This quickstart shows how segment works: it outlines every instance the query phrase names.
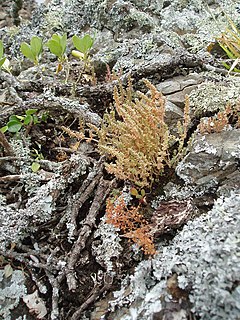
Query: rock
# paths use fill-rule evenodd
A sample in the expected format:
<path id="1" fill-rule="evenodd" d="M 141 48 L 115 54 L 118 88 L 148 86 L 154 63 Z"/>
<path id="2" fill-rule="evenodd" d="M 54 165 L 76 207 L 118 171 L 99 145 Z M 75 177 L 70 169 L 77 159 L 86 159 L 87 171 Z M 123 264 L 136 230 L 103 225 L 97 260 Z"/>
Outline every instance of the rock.
<path id="1" fill-rule="evenodd" d="M 158 90 L 162 92 L 167 98 L 169 101 L 177 105 L 178 107 L 183 108 L 185 103 L 185 96 L 190 94 L 192 90 L 197 89 L 198 85 L 202 82 L 203 82 L 203 79 L 201 75 L 194 73 L 193 73 L 186 76 L 177 76 L 170 79 L 162 82 L 156 86 Z"/>
<path id="2" fill-rule="evenodd" d="M 11 314 L 11 310 L 15 309 L 18 305 L 20 301 L 27 292 L 27 289 L 24 283 L 25 283 L 26 280 L 22 271 L 18 270 L 14 270 L 11 276 L 7 278 L 6 278 L 4 274 L 4 270 L 0 270 L 0 317 L 5 320 L 9 320 L 13 319 L 10 314 Z M 22 315 L 21 313 L 18 315 Z"/>
<path id="3" fill-rule="evenodd" d="M 108 317 L 112 319 L 126 320 L 135 319 L 147 320 L 153 319 L 184 319 L 193 317 L 192 312 L 202 320 L 238 320 L 240 309 L 239 301 L 240 297 L 240 257 L 236 253 L 239 249 L 240 192 L 236 190 L 228 197 L 218 199 L 207 215 L 203 215 L 186 224 L 175 238 L 168 243 L 159 243 L 158 253 L 152 260 L 144 261 L 137 266 L 132 276 L 123 280 L 121 290 L 114 293 L 115 299 L 109 302 L 112 309 L 118 308 L 117 312 L 112 312 Z M 169 283 L 174 278 L 174 285 Z"/>
<path id="4" fill-rule="evenodd" d="M 176 169 L 177 175 L 184 180 L 186 184 L 208 185 L 209 184 L 213 186 L 218 184 L 228 178 L 228 176 L 234 172 L 237 168 L 240 155 L 240 129 L 234 129 L 230 131 L 224 131 L 207 135 L 197 135 L 192 141 L 189 152 L 183 160 L 178 165 Z"/>

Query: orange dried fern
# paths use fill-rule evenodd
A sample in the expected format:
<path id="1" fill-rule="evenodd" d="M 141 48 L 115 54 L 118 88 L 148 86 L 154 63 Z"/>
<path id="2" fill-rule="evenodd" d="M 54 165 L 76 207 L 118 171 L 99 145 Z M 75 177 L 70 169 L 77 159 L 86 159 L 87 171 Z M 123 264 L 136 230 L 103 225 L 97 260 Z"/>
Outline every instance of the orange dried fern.
<path id="1" fill-rule="evenodd" d="M 152 236 L 150 236 L 150 230 L 148 226 L 146 221 L 139 212 L 139 207 L 132 207 L 128 209 L 122 196 L 118 196 L 120 197 L 112 199 L 108 198 L 106 204 L 106 222 L 111 224 L 122 231 L 125 237 L 129 238 L 141 248 L 145 254 L 152 255 L 156 252 L 152 239 Z"/>

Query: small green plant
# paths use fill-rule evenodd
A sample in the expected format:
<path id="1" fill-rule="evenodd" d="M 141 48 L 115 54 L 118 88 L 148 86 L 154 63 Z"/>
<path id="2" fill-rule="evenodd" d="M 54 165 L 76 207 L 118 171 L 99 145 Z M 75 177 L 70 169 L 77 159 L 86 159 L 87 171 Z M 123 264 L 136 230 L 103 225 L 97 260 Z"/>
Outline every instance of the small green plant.
<path id="1" fill-rule="evenodd" d="M 72 54 L 76 57 L 83 60 L 83 61 L 87 61 L 89 57 L 89 53 L 94 43 L 94 37 L 93 39 L 90 35 L 86 34 L 85 36 L 81 38 L 75 35 L 72 38 L 73 43 L 75 47 L 78 50 L 72 50 Z"/>
<path id="2" fill-rule="evenodd" d="M 146 193 L 144 189 L 141 189 L 140 192 L 135 188 L 133 186 L 130 190 L 130 194 L 135 197 L 135 198 L 139 200 L 140 203 L 145 203 Z"/>
<path id="3" fill-rule="evenodd" d="M 20 49 L 23 55 L 30 60 L 36 65 L 40 64 L 39 63 L 39 61 L 43 48 L 42 39 L 36 36 L 33 36 L 30 41 L 30 44 L 29 44 L 25 42 L 22 43 Z"/>
<path id="4" fill-rule="evenodd" d="M 67 35 L 65 34 L 61 36 L 62 35 L 57 34 L 53 34 L 51 39 L 47 42 L 47 46 L 52 54 L 53 54 L 58 57 L 58 62 L 59 62 L 56 70 L 56 74 L 57 74 L 63 69 L 63 65 L 67 60 L 66 50 L 67 42 Z"/>
<path id="5" fill-rule="evenodd" d="M 94 43 L 94 38 L 87 34 L 85 36 L 81 38 L 75 35 L 72 38 L 73 43 L 75 47 L 78 50 L 72 50 L 72 55 L 77 58 L 83 61 L 84 63 L 83 69 L 80 73 L 76 82 L 77 84 L 82 76 L 83 72 L 89 72 L 89 70 L 92 74 L 93 78 L 95 78 L 94 69 L 92 65 L 91 60 L 89 56 L 90 51 Z"/>
<path id="6" fill-rule="evenodd" d="M 25 115 L 20 116 L 18 115 L 13 115 L 9 117 L 9 120 L 6 126 L 5 126 L 0 129 L 4 134 L 7 130 L 8 131 L 12 133 L 16 133 L 20 131 L 22 127 L 27 126 L 31 124 L 36 124 L 41 122 L 35 113 L 37 112 L 37 109 L 28 109 L 27 111 L 26 109 Z"/>
<path id="7" fill-rule="evenodd" d="M 31 156 L 34 157 L 35 161 L 33 162 L 32 163 L 31 168 L 34 173 L 38 171 L 40 169 L 40 165 L 39 161 L 42 160 L 44 160 L 44 157 L 42 153 L 36 149 L 34 148 L 32 152 L 31 151 Z M 41 145 L 38 145 L 39 149 L 40 151 L 41 149 Z"/>

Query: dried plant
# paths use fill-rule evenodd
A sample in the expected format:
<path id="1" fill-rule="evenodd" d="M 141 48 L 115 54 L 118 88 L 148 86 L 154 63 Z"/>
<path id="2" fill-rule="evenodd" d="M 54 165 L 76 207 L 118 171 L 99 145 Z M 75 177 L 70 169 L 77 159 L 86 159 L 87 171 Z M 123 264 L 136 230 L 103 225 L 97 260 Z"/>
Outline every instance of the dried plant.
<path id="1" fill-rule="evenodd" d="M 129 210 L 125 203 L 124 199 L 121 194 L 119 197 L 115 197 L 112 199 L 108 198 L 106 204 L 106 222 L 111 224 L 118 228 L 123 232 L 125 237 L 129 238 L 141 248 L 145 254 L 152 255 L 156 252 L 152 239 L 152 236 L 150 236 L 150 229 L 147 222 L 139 211 L 140 211 L 140 207 L 131 207 Z"/>
<path id="2" fill-rule="evenodd" d="M 189 123 L 189 100 L 186 101 L 183 123 L 177 123 L 178 135 L 171 134 L 168 126 L 165 120 L 165 97 L 147 80 L 144 81 L 150 92 L 149 96 L 137 91 L 138 98 L 133 99 L 134 94 L 130 80 L 126 91 L 121 84 L 114 89 L 114 106 L 109 112 L 105 113 L 103 122 L 100 129 L 92 126 L 99 138 L 98 146 L 100 153 L 105 155 L 113 161 L 105 165 L 108 172 L 113 174 L 118 178 L 124 180 L 128 180 L 140 187 L 151 185 L 155 178 L 162 174 L 166 166 L 170 167 L 176 164 L 182 155 L 184 142 L 187 132 L 187 127 Z M 171 150 L 173 146 L 177 146 L 175 151 Z"/>
<path id="3" fill-rule="evenodd" d="M 215 115 L 206 119 L 207 118 L 201 119 L 200 125 L 199 123 L 198 128 L 201 134 L 208 133 L 214 133 L 214 132 L 218 133 L 230 127 L 230 122 L 235 123 L 235 127 L 239 129 L 240 123 L 240 103 L 239 103 L 234 107 L 232 107 L 229 103 L 226 107 L 224 111 L 219 112 Z"/>

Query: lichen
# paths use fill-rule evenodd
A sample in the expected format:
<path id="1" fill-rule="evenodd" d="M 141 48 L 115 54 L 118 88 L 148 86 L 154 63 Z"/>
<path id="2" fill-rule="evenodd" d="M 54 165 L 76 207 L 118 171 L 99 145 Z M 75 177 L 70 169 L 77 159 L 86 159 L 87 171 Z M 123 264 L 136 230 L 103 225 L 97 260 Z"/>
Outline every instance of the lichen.
<path id="1" fill-rule="evenodd" d="M 239 317 L 240 307 L 239 301 L 240 297 L 240 256 L 236 254 L 239 250 L 239 230 L 240 208 L 240 192 L 236 190 L 229 197 L 223 198 L 219 198 L 215 203 L 213 209 L 206 214 L 199 217 L 192 221 L 188 222 L 175 238 L 168 243 L 159 243 L 158 249 L 158 253 L 152 261 L 143 261 L 137 267 L 130 281 L 130 286 L 125 285 L 120 292 L 113 294 L 117 299 L 111 302 L 112 308 L 119 306 L 128 306 L 128 309 L 133 308 L 137 318 L 140 314 L 142 320 L 146 320 L 151 318 L 154 312 L 162 310 L 160 301 L 171 301 L 172 297 L 170 293 L 166 290 L 167 286 L 166 279 L 173 274 L 177 274 L 180 288 L 190 288 L 190 293 L 189 298 L 192 304 L 192 312 L 203 320 L 235 320 Z M 121 314 L 121 308 L 118 312 L 118 319 L 129 319 L 127 313 Z"/>
<path id="2" fill-rule="evenodd" d="M 105 268 L 106 268 L 106 272 L 110 275 L 114 276 L 117 270 L 120 266 L 119 259 L 123 250 L 122 245 L 121 247 L 120 241 L 121 241 L 116 229 L 113 225 L 106 223 L 106 219 L 104 216 L 94 235 L 94 238 L 100 238 L 100 241 L 94 241 L 92 247 L 92 251 L 98 263 Z"/>
<path id="3" fill-rule="evenodd" d="M 24 284 L 25 280 L 23 272 L 19 270 L 14 270 L 12 274 L 9 278 L 6 278 L 3 270 L 0 270 L 0 317 L 5 320 L 10 320 L 12 319 L 11 314 L 11 310 L 13 310 L 18 304 L 21 298 L 27 293 L 27 289 Z"/>

